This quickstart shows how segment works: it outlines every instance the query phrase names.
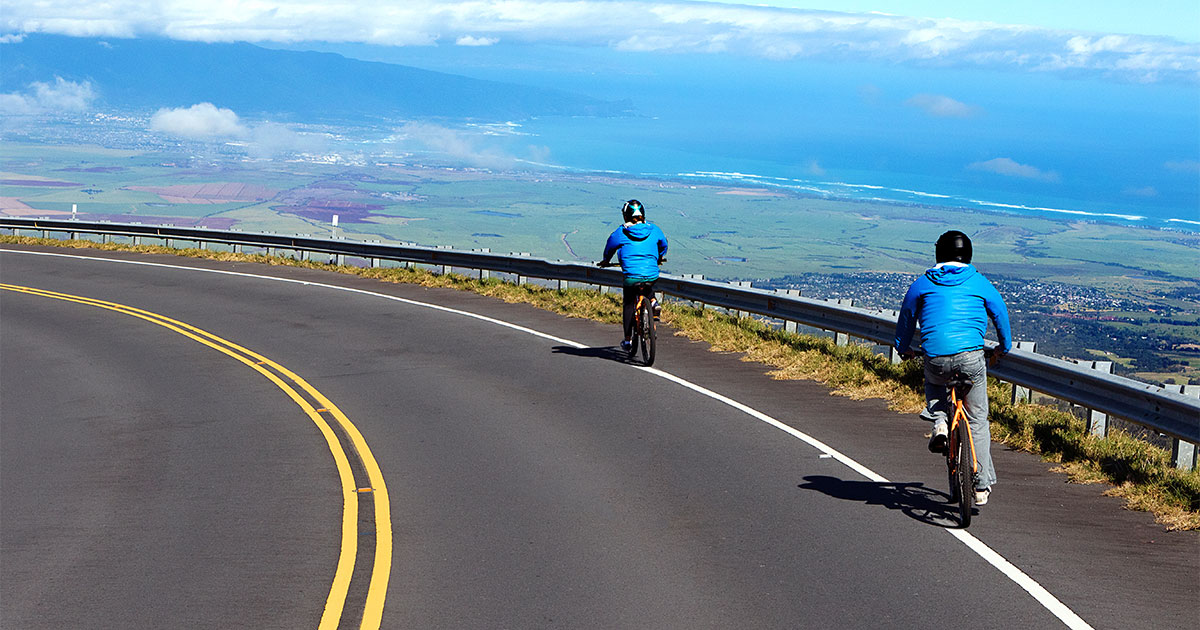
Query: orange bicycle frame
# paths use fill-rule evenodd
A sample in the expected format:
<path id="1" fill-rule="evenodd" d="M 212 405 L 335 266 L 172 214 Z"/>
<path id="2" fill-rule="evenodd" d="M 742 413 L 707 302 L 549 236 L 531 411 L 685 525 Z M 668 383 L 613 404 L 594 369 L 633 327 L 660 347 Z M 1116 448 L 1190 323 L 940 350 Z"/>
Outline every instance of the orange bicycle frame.
<path id="1" fill-rule="evenodd" d="M 963 401 L 958 399 L 956 388 L 949 388 L 951 397 L 954 407 L 954 411 L 949 430 L 950 439 L 957 439 L 957 433 L 956 429 L 960 420 L 966 428 L 967 439 L 970 449 L 972 464 L 972 473 L 978 473 L 978 466 L 971 431 L 968 420 L 966 416 Z M 948 453 L 952 453 L 956 450 L 948 447 Z"/>

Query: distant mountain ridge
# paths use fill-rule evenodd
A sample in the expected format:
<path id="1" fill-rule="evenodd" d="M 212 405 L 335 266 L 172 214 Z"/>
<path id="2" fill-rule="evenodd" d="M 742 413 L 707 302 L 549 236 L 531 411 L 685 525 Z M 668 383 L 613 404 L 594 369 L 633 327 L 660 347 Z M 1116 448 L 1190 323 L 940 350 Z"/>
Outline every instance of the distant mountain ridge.
<path id="1" fill-rule="evenodd" d="M 102 39 L 33 34 L 18 42 L 0 44 L 0 93 L 22 92 L 35 82 L 53 82 L 56 76 L 74 82 L 90 81 L 101 102 L 112 107 L 147 109 L 188 106 L 205 101 L 241 114 L 290 114 L 304 119 L 341 120 L 392 118 L 466 118 L 492 120 L 514 120 L 538 116 L 619 116 L 629 113 L 630 103 L 606 101 L 561 91 L 482 80 L 395 64 L 360 61 L 332 53 L 273 50 L 243 43 L 202 43 L 157 39 Z"/>

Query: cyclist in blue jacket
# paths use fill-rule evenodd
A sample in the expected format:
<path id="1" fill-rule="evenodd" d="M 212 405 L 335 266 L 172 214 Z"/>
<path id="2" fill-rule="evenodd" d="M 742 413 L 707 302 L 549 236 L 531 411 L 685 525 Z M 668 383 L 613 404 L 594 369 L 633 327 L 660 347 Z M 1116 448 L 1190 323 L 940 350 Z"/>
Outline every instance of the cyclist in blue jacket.
<path id="1" fill-rule="evenodd" d="M 656 319 L 661 308 L 654 299 L 653 287 L 659 276 L 659 265 L 668 250 L 667 238 L 657 226 L 646 222 L 645 208 L 637 199 L 631 199 L 624 204 L 622 211 L 624 223 L 611 234 L 607 240 L 601 266 L 608 266 L 615 254 L 624 273 L 623 290 L 623 324 L 624 338 L 621 344 L 622 349 L 628 351 L 631 345 L 633 322 L 638 296 L 643 295 L 652 300 Z"/>
<path id="2" fill-rule="evenodd" d="M 972 247 L 970 239 L 961 231 L 948 231 L 939 238 L 935 246 L 937 264 L 911 284 L 905 296 L 896 327 L 894 346 L 906 359 L 916 355 L 910 348 L 916 325 L 919 321 L 924 364 L 926 406 L 920 416 L 934 423 L 928 450 L 942 453 L 946 447 L 948 431 L 948 414 L 953 412 L 945 384 L 952 371 L 957 367 L 971 378 L 972 386 L 964 400 L 979 470 L 976 486 L 975 505 L 985 505 L 996 478 L 990 452 L 990 425 L 988 419 L 988 408 L 984 336 L 989 318 L 994 323 L 999 341 L 993 362 L 1012 349 L 1011 334 L 1007 309 L 1001 296 L 991 283 L 971 265 Z"/>

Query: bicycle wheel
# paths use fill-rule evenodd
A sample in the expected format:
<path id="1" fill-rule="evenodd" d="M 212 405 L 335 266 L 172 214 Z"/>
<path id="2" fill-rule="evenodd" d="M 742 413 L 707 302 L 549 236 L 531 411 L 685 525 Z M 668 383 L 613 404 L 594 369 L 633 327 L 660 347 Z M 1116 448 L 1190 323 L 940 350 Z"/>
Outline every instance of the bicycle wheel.
<path id="1" fill-rule="evenodd" d="M 641 309 L 639 314 L 640 320 L 639 334 L 642 338 L 641 352 L 643 361 L 646 366 L 652 365 L 655 359 L 656 343 L 656 329 L 651 304 L 649 300 L 642 300 Z"/>
<path id="2" fill-rule="evenodd" d="M 957 432 L 956 467 L 954 484 L 958 499 L 959 513 L 961 526 L 965 528 L 969 526 L 974 502 L 974 478 L 972 454 L 967 422 L 965 418 L 961 418 L 957 424 Z"/>

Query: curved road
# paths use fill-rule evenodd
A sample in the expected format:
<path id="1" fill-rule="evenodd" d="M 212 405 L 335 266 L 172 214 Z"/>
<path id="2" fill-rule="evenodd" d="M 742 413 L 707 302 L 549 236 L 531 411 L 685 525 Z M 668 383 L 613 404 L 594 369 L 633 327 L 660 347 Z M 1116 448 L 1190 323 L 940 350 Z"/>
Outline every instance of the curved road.
<path id="1" fill-rule="evenodd" d="M 35 254 L 0 250 L 0 282 L 135 307 L 155 316 L 149 320 L 77 300 L 0 290 L 0 626 L 17 628 L 208 627 L 358 627 L 378 587 L 384 628 L 921 628 L 1192 627 L 1199 614 L 1196 534 L 1166 534 L 1146 515 L 1123 511 L 1096 487 L 1069 485 L 1034 458 L 995 447 L 1001 486 L 966 535 L 949 527 L 940 461 L 924 451 L 922 424 L 877 402 L 839 399 L 813 383 L 772 381 L 758 367 L 664 336 L 659 373 L 628 366 L 613 353 L 614 328 L 468 294 L 381 283 L 308 270 L 116 253 Z M 337 409 L 361 433 L 386 482 L 390 518 L 376 519 L 368 460 L 333 416 Z M 196 327 L 264 359 L 243 361 L 163 325 L 163 317 Z M 293 373 L 319 393 L 292 396 L 261 369 L 269 364 Z M 371 572 L 383 523 L 391 527 L 388 575 Z M 352 486 L 339 474 L 338 443 L 348 453 Z M 331 599 L 345 600 L 345 609 L 330 614 Z M 322 418 L 339 433 L 331 444 Z M 349 581 L 335 599 L 339 574 Z"/>

